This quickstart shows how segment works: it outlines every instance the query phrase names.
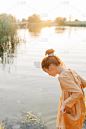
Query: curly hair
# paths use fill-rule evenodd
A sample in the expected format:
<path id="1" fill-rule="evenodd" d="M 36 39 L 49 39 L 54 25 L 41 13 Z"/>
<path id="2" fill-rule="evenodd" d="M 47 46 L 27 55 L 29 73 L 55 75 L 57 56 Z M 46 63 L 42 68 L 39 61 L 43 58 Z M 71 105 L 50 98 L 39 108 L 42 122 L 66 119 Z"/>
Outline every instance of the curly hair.
<path id="1" fill-rule="evenodd" d="M 52 64 L 53 64 L 57 66 L 60 65 L 64 67 L 66 67 L 64 62 L 62 62 L 62 60 L 55 54 L 51 55 L 53 56 L 46 55 L 49 54 L 54 53 L 56 51 L 53 49 L 48 49 L 47 51 L 46 49 L 45 56 L 42 60 L 41 63 L 42 70 L 44 68 L 48 69 L 51 63 Z"/>

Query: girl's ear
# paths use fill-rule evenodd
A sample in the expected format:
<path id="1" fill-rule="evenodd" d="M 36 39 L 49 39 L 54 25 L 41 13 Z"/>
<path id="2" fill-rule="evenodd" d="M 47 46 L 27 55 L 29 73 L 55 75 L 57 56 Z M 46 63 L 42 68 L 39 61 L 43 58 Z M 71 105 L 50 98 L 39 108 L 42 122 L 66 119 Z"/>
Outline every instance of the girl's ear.
<path id="1" fill-rule="evenodd" d="M 49 72 L 52 68 L 53 66 L 53 64 L 50 64 L 49 68 Z"/>
<path id="2" fill-rule="evenodd" d="M 48 70 L 50 71 L 51 70 L 51 66 L 49 66 Z"/>

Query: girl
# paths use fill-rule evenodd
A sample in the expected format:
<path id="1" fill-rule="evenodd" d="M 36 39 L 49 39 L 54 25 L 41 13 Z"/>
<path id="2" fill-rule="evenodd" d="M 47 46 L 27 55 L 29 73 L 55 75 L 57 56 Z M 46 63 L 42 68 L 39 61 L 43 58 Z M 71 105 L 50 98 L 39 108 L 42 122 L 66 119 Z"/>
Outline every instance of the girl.
<path id="1" fill-rule="evenodd" d="M 61 92 L 59 106 L 58 111 L 57 122 L 57 129 L 82 129 L 83 124 L 85 116 L 85 96 L 83 88 L 85 88 L 86 86 L 86 82 L 78 73 L 71 69 L 66 68 L 65 64 L 63 63 L 59 57 L 55 54 L 53 53 L 56 52 L 52 49 L 48 49 L 45 53 L 45 57 L 42 59 L 41 64 L 42 69 L 50 75 L 54 77 L 58 74 L 59 74 L 58 79 L 60 83 L 61 88 Z"/>

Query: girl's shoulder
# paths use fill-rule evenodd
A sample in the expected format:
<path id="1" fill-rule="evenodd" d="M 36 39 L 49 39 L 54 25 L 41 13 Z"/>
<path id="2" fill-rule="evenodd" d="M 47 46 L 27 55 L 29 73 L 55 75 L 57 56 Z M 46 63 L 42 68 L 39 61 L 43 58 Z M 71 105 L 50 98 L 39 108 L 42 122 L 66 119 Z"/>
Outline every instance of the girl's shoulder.
<path id="1" fill-rule="evenodd" d="M 66 69 L 66 70 L 61 72 L 58 77 L 58 81 L 60 78 L 66 78 L 71 79 L 74 75 L 77 76 L 78 75 L 77 72 L 76 72 L 72 69 L 68 69 L 70 68 Z"/>
<path id="2" fill-rule="evenodd" d="M 65 75 L 67 75 L 72 72 L 76 72 L 74 70 L 67 68 L 69 69 L 65 69 L 67 70 L 61 72 L 59 75 L 59 77 L 61 77 Z"/>

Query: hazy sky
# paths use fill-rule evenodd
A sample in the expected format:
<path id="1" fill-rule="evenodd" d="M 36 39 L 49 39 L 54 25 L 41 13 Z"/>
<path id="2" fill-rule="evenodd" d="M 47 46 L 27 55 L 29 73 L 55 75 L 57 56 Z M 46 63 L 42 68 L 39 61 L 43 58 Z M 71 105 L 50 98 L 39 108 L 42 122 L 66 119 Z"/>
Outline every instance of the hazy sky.
<path id="1" fill-rule="evenodd" d="M 26 18 L 27 20 L 28 16 L 29 16 L 36 13 L 37 14 L 39 14 L 42 18 L 42 20 L 46 20 L 50 19 L 53 20 L 57 17 L 59 16 L 63 17 L 67 17 L 67 20 L 69 20 L 69 16 L 71 13 L 71 19 L 73 20 L 77 19 L 81 20 L 85 20 L 86 22 L 86 0 L 2 0 L 0 3 L 0 14 L 3 13 L 11 14 L 16 16 L 16 18 L 21 20 L 22 18 Z"/>

